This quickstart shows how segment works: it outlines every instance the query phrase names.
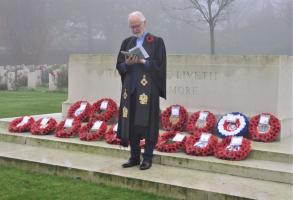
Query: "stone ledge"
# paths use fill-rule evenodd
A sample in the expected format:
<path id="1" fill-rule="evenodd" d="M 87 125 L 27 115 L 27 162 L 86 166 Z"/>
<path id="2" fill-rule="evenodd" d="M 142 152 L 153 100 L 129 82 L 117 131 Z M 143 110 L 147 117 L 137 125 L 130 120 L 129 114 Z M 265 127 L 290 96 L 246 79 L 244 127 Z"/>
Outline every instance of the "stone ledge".
<path id="1" fill-rule="evenodd" d="M 137 168 L 123 169 L 120 165 L 124 160 L 112 157 L 60 150 L 1 142 L 0 149 L 0 164 L 4 166 L 13 167 L 54 175 L 79 178 L 97 183 L 101 183 L 140 190 L 165 196 L 181 199 L 237 199 L 292 199 L 292 185 L 267 181 L 258 180 L 216 173 L 207 172 L 154 164 L 150 170 L 142 171 Z"/>
<path id="2" fill-rule="evenodd" d="M 158 164 L 196 170 L 200 170 L 233 175 L 252 178 L 293 184 L 293 178 L 292 163 L 278 162 L 267 160 L 259 160 L 255 159 L 255 156 L 251 158 L 249 157 L 243 161 L 228 161 L 222 160 L 212 157 L 202 157 L 190 156 L 183 153 L 166 153 L 155 151 L 154 162 Z M 129 148 L 122 148 L 117 145 L 109 145 L 103 141 L 89 142 L 81 141 L 77 138 L 71 138 L 67 139 L 57 138 L 52 135 L 42 136 L 34 136 L 27 133 L 19 134 L 3 133 L 0 128 L 0 141 L 9 142 L 19 144 L 25 144 L 28 146 L 43 147 L 89 153 L 97 155 L 101 155 L 122 158 L 126 160 L 129 156 Z M 268 158 L 272 157 L 272 155 L 277 157 L 281 154 L 276 153 L 268 154 Z M 260 152 L 255 152 L 256 154 Z"/>

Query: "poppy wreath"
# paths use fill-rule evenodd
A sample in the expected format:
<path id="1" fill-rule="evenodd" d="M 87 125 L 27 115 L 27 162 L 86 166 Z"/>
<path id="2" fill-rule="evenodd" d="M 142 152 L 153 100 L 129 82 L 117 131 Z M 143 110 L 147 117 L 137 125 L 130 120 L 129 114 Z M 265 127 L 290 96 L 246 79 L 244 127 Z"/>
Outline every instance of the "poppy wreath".
<path id="1" fill-rule="evenodd" d="M 251 143 L 249 139 L 243 138 L 242 143 L 238 151 L 230 151 L 226 148 L 229 146 L 232 137 L 229 137 L 222 139 L 222 141 L 218 143 L 214 156 L 220 159 L 238 161 L 243 160 L 248 156 L 251 151 Z"/>
<path id="2" fill-rule="evenodd" d="M 85 122 L 89 121 L 90 117 L 91 110 L 91 106 L 89 102 L 85 101 L 77 101 L 77 102 L 70 106 L 69 110 L 68 111 L 67 117 L 70 118 L 75 118 L 81 121 L 81 122 Z M 77 111 L 80 107 L 82 103 L 86 103 L 86 106 L 84 110 L 80 113 L 76 113 Z"/>
<path id="3" fill-rule="evenodd" d="M 117 134 L 116 130 L 115 132 L 114 129 L 115 125 L 113 125 L 105 135 L 105 141 L 110 144 L 114 144 L 119 145 L 121 141 L 118 137 Z"/>
<path id="4" fill-rule="evenodd" d="M 225 115 L 220 118 L 217 124 L 217 132 L 220 137 L 223 138 L 231 136 L 243 136 L 247 134 L 248 132 L 248 127 L 249 123 L 248 118 L 244 115 L 238 112 L 233 112 Z M 231 116 L 235 118 L 236 119 L 235 123 L 233 123 L 229 122 L 229 116 Z"/>
<path id="5" fill-rule="evenodd" d="M 211 134 L 206 146 L 204 147 L 195 146 L 195 143 L 199 141 L 202 133 L 198 131 L 192 135 L 186 138 L 184 145 L 185 152 L 189 155 L 202 156 L 206 156 L 213 155 L 216 149 L 216 148 L 218 141 L 217 137 L 216 136 Z"/>
<path id="6" fill-rule="evenodd" d="M 161 125 L 164 130 L 171 131 L 182 131 L 184 128 L 186 124 L 188 116 L 188 114 L 186 110 L 183 106 L 178 105 L 172 105 L 164 110 L 161 114 Z M 179 119 L 174 123 L 171 122 L 170 117 L 171 117 L 172 107 L 176 107 L 177 106 L 179 107 Z"/>
<path id="7" fill-rule="evenodd" d="M 101 125 L 100 126 L 97 130 L 91 130 L 94 125 L 96 121 L 100 121 L 101 120 L 90 120 L 87 124 L 83 126 L 79 129 L 79 133 L 78 133 L 80 140 L 85 141 L 95 141 L 103 139 L 103 138 L 105 135 L 107 128 L 107 124 L 105 122 L 101 121 Z"/>
<path id="8" fill-rule="evenodd" d="M 92 105 L 91 114 L 91 118 L 93 119 L 107 122 L 108 121 L 113 117 L 115 117 L 117 114 L 117 105 L 114 100 L 113 100 L 109 98 L 103 98 L 97 101 Z M 102 110 L 101 107 L 101 105 L 103 101 L 108 101 L 108 102 L 106 110 Z"/>
<path id="9" fill-rule="evenodd" d="M 9 128 L 7 129 L 11 132 L 16 132 L 20 133 L 21 132 L 25 132 L 30 131 L 32 124 L 36 121 L 31 117 L 27 116 L 24 116 L 17 118 L 12 121 L 9 124 Z M 28 119 L 26 123 L 22 123 L 22 122 L 25 117 L 29 118 Z"/>
<path id="10" fill-rule="evenodd" d="M 206 121 L 205 119 L 203 126 L 201 127 L 198 126 L 197 123 L 199 119 L 201 112 L 201 111 L 199 111 L 194 113 L 189 117 L 189 119 L 187 125 L 187 130 L 191 133 L 195 132 L 193 131 L 206 132 L 212 132 L 216 124 L 216 118 L 214 114 L 208 111 L 202 111 L 207 113 Z"/>
<path id="11" fill-rule="evenodd" d="M 41 123 L 43 119 L 44 118 L 42 118 L 38 120 L 31 126 L 31 130 L 30 130 L 33 135 L 47 135 L 54 132 L 56 128 L 57 123 L 55 119 L 50 117 L 47 123 L 43 126 Z"/>
<path id="12" fill-rule="evenodd" d="M 184 143 L 186 138 L 186 136 L 182 142 L 178 142 L 172 141 L 172 140 L 178 132 L 179 131 L 168 131 L 170 132 L 166 132 L 159 136 L 158 141 L 156 147 L 157 150 L 163 152 L 167 152 L 172 153 L 179 152 L 183 147 L 184 149 Z"/>
<path id="13" fill-rule="evenodd" d="M 77 118 L 73 118 L 72 126 L 67 128 L 65 126 L 66 119 L 60 122 L 57 126 L 55 132 L 55 136 L 57 137 L 64 138 L 68 138 L 73 137 L 79 134 L 78 133 L 78 132 L 81 126 L 81 122 Z"/>
<path id="14" fill-rule="evenodd" d="M 266 142 L 271 142 L 276 140 L 280 134 L 281 126 L 279 119 L 273 115 L 269 113 L 263 113 L 261 114 L 253 116 L 250 120 L 249 127 L 250 138 L 253 139 L 251 140 Z M 262 114 L 270 116 L 268 124 L 268 129 L 263 133 L 260 132 L 259 127 L 259 121 L 261 117 Z"/>

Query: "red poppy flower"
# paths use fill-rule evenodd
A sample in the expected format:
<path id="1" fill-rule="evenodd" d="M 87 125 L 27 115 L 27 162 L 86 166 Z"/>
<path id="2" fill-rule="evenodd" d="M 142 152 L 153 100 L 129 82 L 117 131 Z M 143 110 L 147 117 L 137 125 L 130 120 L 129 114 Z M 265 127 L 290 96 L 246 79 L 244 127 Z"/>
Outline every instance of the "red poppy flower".
<path id="1" fill-rule="evenodd" d="M 146 36 L 146 40 L 149 44 L 150 43 L 154 42 L 154 36 L 150 35 Z"/>

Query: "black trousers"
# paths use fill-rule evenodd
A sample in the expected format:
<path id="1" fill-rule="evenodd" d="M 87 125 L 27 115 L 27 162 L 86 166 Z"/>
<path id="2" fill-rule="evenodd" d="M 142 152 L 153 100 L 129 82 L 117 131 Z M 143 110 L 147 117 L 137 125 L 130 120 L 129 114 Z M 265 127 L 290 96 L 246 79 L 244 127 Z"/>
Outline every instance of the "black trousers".
<path id="1" fill-rule="evenodd" d="M 140 141 L 145 135 L 145 145 L 144 149 L 143 158 L 145 160 L 151 160 L 153 156 L 153 151 L 155 147 L 155 140 L 150 140 L 148 136 L 149 133 L 150 135 L 150 127 L 144 127 L 136 125 L 135 125 L 134 121 L 135 117 L 136 103 L 137 93 L 135 89 L 134 91 L 131 95 L 130 102 L 130 128 L 129 139 L 131 151 L 131 155 L 130 159 L 135 160 L 140 160 L 141 149 L 140 145 Z"/>

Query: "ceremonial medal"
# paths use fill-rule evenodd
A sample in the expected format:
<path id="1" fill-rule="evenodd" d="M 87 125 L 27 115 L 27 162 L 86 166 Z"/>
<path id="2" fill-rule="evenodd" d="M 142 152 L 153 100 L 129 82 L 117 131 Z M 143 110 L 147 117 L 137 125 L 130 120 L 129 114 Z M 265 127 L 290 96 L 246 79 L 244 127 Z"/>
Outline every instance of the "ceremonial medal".
<path id="1" fill-rule="evenodd" d="M 127 118 L 128 116 L 128 110 L 124 105 L 123 110 L 123 118 Z"/>
<path id="2" fill-rule="evenodd" d="M 140 82 L 143 86 L 146 86 L 148 82 L 146 79 L 146 75 L 144 73 L 143 77 Z"/>
<path id="3" fill-rule="evenodd" d="M 148 96 L 144 93 L 140 95 L 139 98 L 140 104 L 145 105 L 147 104 L 148 100 Z"/>

